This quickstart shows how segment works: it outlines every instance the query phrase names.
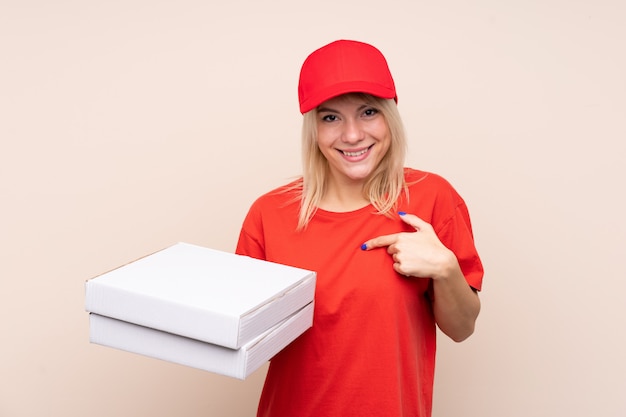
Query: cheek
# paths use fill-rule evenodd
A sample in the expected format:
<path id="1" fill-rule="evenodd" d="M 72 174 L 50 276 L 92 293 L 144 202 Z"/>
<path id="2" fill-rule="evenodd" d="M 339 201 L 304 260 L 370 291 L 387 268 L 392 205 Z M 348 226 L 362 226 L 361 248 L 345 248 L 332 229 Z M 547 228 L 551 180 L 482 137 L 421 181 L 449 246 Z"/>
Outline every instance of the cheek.
<path id="1" fill-rule="evenodd" d="M 383 141 L 384 145 L 385 153 L 388 151 L 391 146 L 391 139 L 388 135 Z"/>
<path id="2" fill-rule="evenodd" d="M 391 143 L 391 137 L 390 133 L 386 127 L 383 127 L 371 133 L 376 136 L 373 136 L 377 138 L 377 139 L 382 148 L 386 150 L 390 147 Z"/>
<path id="3" fill-rule="evenodd" d="M 380 141 L 390 140 L 391 134 L 389 129 L 385 120 L 382 117 L 377 120 L 378 121 L 371 126 L 370 134 L 375 137 Z"/>
<path id="4" fill-rule="evenodd" d="M 391 137 L 391 133 L 389 128 L 386 123 L 386 122 L 382 121 L 381 124 L 379 131 L 381 135 L 381 137 L 389 138 Z"/>
<path id="5" fill-rule="evenodd" d="M 318 153 L 326 159 L 328 159 L 329 155 L 334 151 L 334 148 L 327 143 L 324 139 L 318 136 L 318 138 L 314 145 L 315 147 L 314 152 Z"/>
<path id="6" fill-rule="evenodd" d="M 329 130 L 331 129 L 325 128 L 327 129 L 318 129 L 317 136 L 317 141 L 316 141 L 319 148 L 322 149 L 332 146 L 334 142 L 334 138 L 333 133 Z"/>

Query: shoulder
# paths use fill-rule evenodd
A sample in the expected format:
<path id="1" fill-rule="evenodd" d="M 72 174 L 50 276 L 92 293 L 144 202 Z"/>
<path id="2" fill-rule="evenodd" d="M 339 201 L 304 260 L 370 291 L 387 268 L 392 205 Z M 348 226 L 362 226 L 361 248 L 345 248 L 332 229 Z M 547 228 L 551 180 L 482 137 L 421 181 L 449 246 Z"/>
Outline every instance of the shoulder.
<path id="1" fill-rule="evenodd" d="M 405 168 L 405 178 L 408 194 L 404 197 L 409 200 L 405 202 L 411 212 L 417 213 L 425 220 L 429 221 L 436 229 L 444 226 L 449 220 L 457 215 L 461 212 L 465 215 L 466 210 L 465 201 L 447 179 L 435 173 L 417 170 L 409 168 Z"/>
<path id="2" fill-rule="evenodd" d="M 297 219 L 300 205 L 302 190 L 302 180 L 298 179 L 282 186 L 276 188 L 259 196 L 251 205 L 246 216 L 244 223 L 244 227 L 250 227 L 252 223 L 261 224 L 271 222 L 283 221 Z"/>
<path id="3" fill-rule="evenodd" d="M 285 230 L 295 230 L 300 204 L 301 188 L 301 181 L 297 180 L 267 192 L 256 199 L 250 207 L 243 221 L 237 246 L 237 253 L 246 255 L 261 259 L 266 259 L 266 240 L 270 232 L 275 235 L 280 236 L 284 235 Z"/>

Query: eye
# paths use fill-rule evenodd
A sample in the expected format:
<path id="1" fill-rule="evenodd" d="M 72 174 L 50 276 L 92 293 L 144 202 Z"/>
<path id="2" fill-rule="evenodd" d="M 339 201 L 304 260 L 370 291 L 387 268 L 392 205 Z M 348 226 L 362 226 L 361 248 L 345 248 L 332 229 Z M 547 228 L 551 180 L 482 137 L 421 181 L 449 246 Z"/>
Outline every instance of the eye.
<path id="1" fill-rule="evenodd" d="M 332 122 L 337 120 L 337 116 L 333 114 L 326 114 L 321 117 L 321 120 L 325 122 Z"/>
<path id="2" fill-rule="evenodd" d="M 371 117 L 374 116 L 379 113 L 379 110 L 375 108 L 369 107 L 363 111 L 363 116 L 367 117 Z"/>

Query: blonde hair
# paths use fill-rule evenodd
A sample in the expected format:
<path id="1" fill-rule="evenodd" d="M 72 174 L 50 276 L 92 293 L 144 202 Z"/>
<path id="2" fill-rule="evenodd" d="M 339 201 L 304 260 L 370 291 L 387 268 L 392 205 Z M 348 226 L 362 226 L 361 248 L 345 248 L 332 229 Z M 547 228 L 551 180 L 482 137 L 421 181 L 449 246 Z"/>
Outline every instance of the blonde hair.
<path id="1" fill-rule="evenodd" d="M 404 165 L 407 143 L 403 125 L 395 101 L 391 99 L 383 99 L 366 94 L 358 93 L 349 95 L 363 99 L 382 113 L 390 131 L 391 143 L 389 149 L 379 164 L 367 180 L 363 189 L 364 196 L 374 207 L 378 213 L 391 217 L 391 211 L 395 209 L 398 198 L 403 190 L 407 193 L 404 177 Z M 329 168 L 328 162 L 317 145 L 317 108 L 304 114 L 302 129 L 302 142 L 303 176 L 296 186 L 301 190 L 298 230 L 304 230 L 314 215 L 327 187 Z"/>

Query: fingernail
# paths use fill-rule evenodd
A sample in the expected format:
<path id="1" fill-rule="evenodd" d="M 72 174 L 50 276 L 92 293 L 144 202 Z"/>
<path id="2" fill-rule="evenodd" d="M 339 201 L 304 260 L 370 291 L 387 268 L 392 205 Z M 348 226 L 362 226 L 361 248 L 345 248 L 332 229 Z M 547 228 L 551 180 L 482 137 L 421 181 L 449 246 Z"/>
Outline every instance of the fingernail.
<path id="1" fill-rule="evenodd" d="M 397 213 L 401 216 L 407 215 L 406 214 L 406 212 L 400 211 Z"/>
<path id="2" fill-rule="evenodd" d="M 365 243 L 361 245 L 361 250 L 367 250 L 367 243 L 366 245 Z"/>

